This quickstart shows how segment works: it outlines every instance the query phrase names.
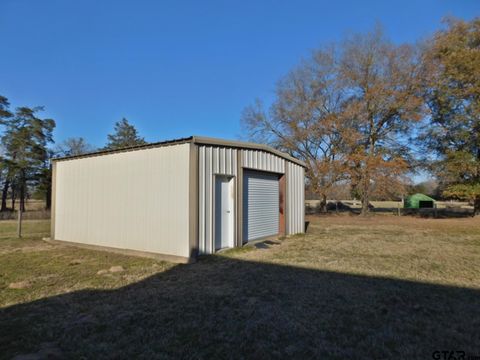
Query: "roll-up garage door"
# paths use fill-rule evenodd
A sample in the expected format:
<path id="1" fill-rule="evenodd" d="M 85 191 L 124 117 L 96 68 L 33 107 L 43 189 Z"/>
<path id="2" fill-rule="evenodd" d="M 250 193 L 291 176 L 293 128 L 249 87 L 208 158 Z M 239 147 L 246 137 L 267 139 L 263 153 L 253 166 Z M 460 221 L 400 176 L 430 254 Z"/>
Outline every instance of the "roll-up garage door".
<path id="1" fill-rule="evenodd" d="M 279 234 L 279 184 L 278 175 L 269 173 L 244 170 L 244 176 L 243 209 L 243 235 L 244 241 L 248 241 Z"/>

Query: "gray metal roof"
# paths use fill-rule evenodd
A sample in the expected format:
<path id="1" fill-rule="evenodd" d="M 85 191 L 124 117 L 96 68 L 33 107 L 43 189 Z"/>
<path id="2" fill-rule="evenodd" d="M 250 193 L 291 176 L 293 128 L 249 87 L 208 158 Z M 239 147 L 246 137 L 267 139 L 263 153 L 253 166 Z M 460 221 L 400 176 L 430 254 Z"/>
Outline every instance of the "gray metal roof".
<path id="1" fill-rule="evenodd" d="M 52 161 L 63 161 L 91 157 L 107 155 L 117 153 L 141 150 L 165 146 L 187 143 L 191 143 L 203 145 L 207 145 L 245 149 L 249 149 L 260 150 L 271 153 L 287 160 L 295 163 L 304 167 L 307 165 L 302 161 L 288 154 L 275 149 L 267 145 L 248 142 L 228 140 L 198 136 L 190 136 L 190 137 L 175 139 L 135 146 L 109 150 L 102 150 L 84 154 L 72 156 L 53 158 Z"/>

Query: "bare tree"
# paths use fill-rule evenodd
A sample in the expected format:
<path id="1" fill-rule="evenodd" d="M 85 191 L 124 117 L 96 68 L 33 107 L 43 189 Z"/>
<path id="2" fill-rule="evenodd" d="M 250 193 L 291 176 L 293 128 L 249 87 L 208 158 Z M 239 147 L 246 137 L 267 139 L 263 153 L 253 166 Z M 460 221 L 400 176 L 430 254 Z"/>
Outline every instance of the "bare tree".
<path id="1" fill-rule="evenodd" d="M 349 178 L 353 188 L 362 201 L 362 213 L 366 214 L 372 193 L 402 192 L 403 181 L 402 176 L 409 168 L 409 147 L 406 139 L 412 124 L 420 120 L 424 113 L 422 93 L 423 77 L 423 67 L 420 55 L 415 47 L 406 45 L 397 46 L 386 40 L 379 27 L 370 33 L 352 36 L 339 45 L 327 47 L 318 51 L 300 65 L 278 84 L 275 101 L 267 114 L 258 102 L 244 111 L 242 119 L 249 137 L 258 141 L 269 143 L 304 160 L 308 166 L 306 175 L 311 189 L 321 196 L 325 207 L 327 190 L 340 180 Z"/>
<path id="2" fill-rule="evenodd" d="M 68 138 L 58 145 L 56 149 L 55 148 L 55 153 L 61 156 L 73 156 L 80 155 L 91 152 L 95 151 L 95 147 L 87 142 L 83 137 L 72 137 Z"/>
<path id="3" fill-rule="evenodd" d="M 413 125 L 421 120 L 425 113 L 425 108 L 422 96 L 425 72 L 420 51 L 416 47 L 409 45 L 394 45 L 385 38 L 381 30 L 378 26 L 373 32 L 363 35 L 355 35 L 346 40 L 343 44 L 342 56 L 340 60 L 341 75 L 346 83 L 350 96 L 344 110 L 344 115 L 347 120 L 353 122 L 356 142 L 350 155 L 352 163 L 351 169 L 355 187 L 362 200 L 362 214 L 367 213 L 370 198 L 374 189 L 388 191 L 394 187 L 402 187 L 401 175 L 409 169 L 410 151 L 408 136 Z"/>
<path id="4" fill-rule="evenodd" d="M 305 161 L 307 165 L 306 177 L 309 183 L 309 188 L 321 198 L 321 210 L 326 212 L 327 196 L 328 190 L 337 182 L 347 176 L 344 140 L 348 135 L 348 128 L 345 121 L 340 116 L 345 98 L 344 88 L 341 78 L 338 73 L 335 48 L 331 47 L 315 52 L 311 58 L 305 61 L 278 83 L 276 93 L 276 100 L 267 114 L 258 99 L 254 106 L 247 107 L 243 112 L 242 121 L 249 138 L 258 142 L 268 143 Z"/>

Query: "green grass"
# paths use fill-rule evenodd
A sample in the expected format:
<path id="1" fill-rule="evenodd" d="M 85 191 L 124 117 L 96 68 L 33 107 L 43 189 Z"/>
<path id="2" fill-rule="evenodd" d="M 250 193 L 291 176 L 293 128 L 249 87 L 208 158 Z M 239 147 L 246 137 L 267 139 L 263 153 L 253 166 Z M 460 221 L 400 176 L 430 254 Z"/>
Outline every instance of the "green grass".
<path id="1" fill-rule="evenodd" d="M 54 245 L 40 239 L 49 236 L 49 221 L 26 221 L 23 226 L 24 234 L 21 239 L 16 239 L 16 223 L 7 221 L 0 223 L 0 306 L 6 306 L 14 304 L 27 302 L 50 296 L 88 288 L 113 289 L 141 280 L 159 271 L 170 268 L 174 265 L 145 258 L 124 256 L 107 252 L 86 250 L 73 247 Z M 114 273 L 108 271 L 104 274 L 96 275 L 100 270 L 108 270 L 113 266 L 122 266 L 126 271 Z M 20 288 L 12 289 L 8 286 L 15 282 Z"/>
<path id="2" fill-rule="evenodd" d="M 25 226 L 32 235 L 20 240 L 10 238 L 15 232 L 10 223 L 0 223 L 0 358 L 8 358 L 20 354 L 34 354 L 39 357 L 78 358 L 329 358 L 337 359 L 408 358 L 430 359 L 434 350 L 463 350 L 472 355 L 480 354 L 480 219 L 421 219 L 405 217 L 381 216 L 365 218 L 348 216 L 312 217 L 308 234 L 222 252 L 215 256 L 204 257 L 193 265 L 176 265 L 152 260 L 49 244 L 39 240 L 48 229 L 47 222 L 33 222 Z M 108 272 L 112 266 L 123 266 L 124 272 Z"/>

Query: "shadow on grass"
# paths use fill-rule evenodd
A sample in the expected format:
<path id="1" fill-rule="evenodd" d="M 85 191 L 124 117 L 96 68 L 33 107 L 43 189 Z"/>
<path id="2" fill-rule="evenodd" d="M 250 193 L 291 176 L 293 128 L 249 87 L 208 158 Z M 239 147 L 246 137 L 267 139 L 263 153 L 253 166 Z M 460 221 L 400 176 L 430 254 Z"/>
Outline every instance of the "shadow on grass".
<path id="1" fill-rule="evenodd" d="M 116 290 L 84 290 L 0 309 L 0 358 L 9 358 L 17 354 L 36 352 L 47 343 L 53 343 L 59 357 L 70 358 L 285 358 L 431 358 L 434 350 L 461 350 L 480 356 L 480 291 L 468 289 L 305 269 L 294 267 L 243 261 L 223 256 L 211 256 L 191 265 L 180 265 L 134 284 Z"/>

